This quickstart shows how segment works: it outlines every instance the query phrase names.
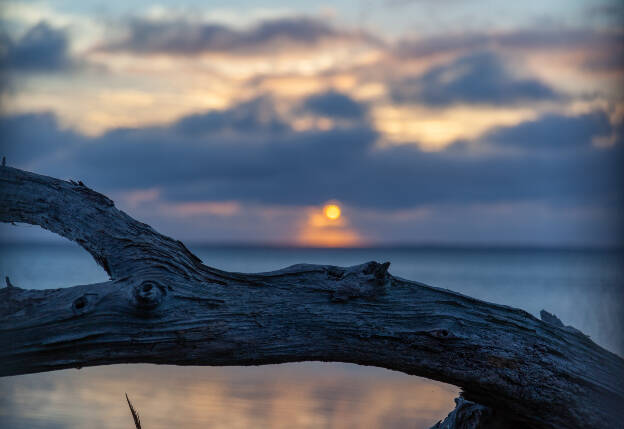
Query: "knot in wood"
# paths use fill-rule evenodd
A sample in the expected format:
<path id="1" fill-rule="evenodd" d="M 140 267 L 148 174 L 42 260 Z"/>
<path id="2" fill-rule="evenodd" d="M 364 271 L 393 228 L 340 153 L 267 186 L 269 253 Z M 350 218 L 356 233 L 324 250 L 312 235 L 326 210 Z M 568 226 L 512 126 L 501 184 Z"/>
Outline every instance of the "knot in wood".
<path id="1" fill-rule="evenodd" d="M 143 310 L 151 310 L 159 306 L 166 295 L 166 288 L 160 285 L 156 282 L 152 280 L 146 280 L 133 287 L 133 302 L 136 307 Z"/>
<path id="2" fill-rule="evenodd" d="M 458 337 L 451 331 L 447 329 L 434 329 L 429 331 L 428 330 L 428 335 L 435 338 L 444 339 L 453 339 Z"/>
<path id="3" fill-rule="evenodd" d="M 92 293 L 86 293 L 76 298 L 72 303 L 72 309 L 74 313 L 79 314 L 83 314 L 93 309 L 99 295 Z"/>
<path id="4" fill-rule="evenodd" d="M 78 309 L 79 310 L 85 307 L 87 303 L 87 300 L 83 295 L 75 300 L 73 304 L 74 308 Z"/>

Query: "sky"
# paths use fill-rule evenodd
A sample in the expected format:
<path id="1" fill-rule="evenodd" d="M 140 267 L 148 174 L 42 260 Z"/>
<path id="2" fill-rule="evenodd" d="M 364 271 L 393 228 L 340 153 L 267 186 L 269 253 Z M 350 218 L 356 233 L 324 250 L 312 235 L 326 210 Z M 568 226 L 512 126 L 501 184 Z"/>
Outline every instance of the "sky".
<path id="1" fill-rule="evenodd" d="M 64 1 L 6 1 L 0 5 L 0 151 L 9 165 L 60 178 L 79 180 L 112 198 L 120 209 L 166 234 L 190 242 L 274 244 L 312 246 L 416 245 L 423 244 L 578 246 L 622 245 L 622 162 L 624 158 L 624 6 L 621 1 L 527 0 L 521 2 L 457 0 L 335 0 L 331 2 L 262 1 Z M 2 226 L 0 235 L 10 239 L 46 238 L 37 228 Z M 326 216 L 328 204 L 340 208 L 340 216 Z"/>

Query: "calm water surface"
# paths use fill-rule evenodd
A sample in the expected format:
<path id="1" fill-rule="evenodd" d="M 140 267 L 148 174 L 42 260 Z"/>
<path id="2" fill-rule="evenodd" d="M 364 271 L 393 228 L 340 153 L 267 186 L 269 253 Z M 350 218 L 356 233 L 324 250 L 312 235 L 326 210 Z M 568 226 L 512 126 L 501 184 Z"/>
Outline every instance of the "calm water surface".
<path id="1" fill-rule="evenodd" d="M 453 399 L 459 391 L 456 387 L 381 369 L 344 364 L 310 363 L 228 368 L 122 365 L 61 371 L 0 379 L 0 428 L 108 428 L 133 427 L 122 393 L 127 392 L 140 412 L 145 428 L 373 428 L 426 428 L 445 416 L 453 407 Z M 370 260 L 391 261 L 390 271 L 395 275 L 450 289 L 479 298 L 524 309 L 536 315 L 542 308 L 554 313 L 565 323 L 580 329 L 609 350 L 624 356 L 624 338 L 620 332 L 624 326 L 624 288 L 621 253 L 605 251 L 422 248 L 410 249 L 297 249 L 189 246 L 209 265 L 231 271 L 250 272 L 267 271 L 302 262 L 342 265 L 353 265 Z M 73 245 L 0 245 L 0 276 L 8 275 L 16 286 L 27 288 L 52 288 L 107 280 L 106 276 L 86 252 Z"/>

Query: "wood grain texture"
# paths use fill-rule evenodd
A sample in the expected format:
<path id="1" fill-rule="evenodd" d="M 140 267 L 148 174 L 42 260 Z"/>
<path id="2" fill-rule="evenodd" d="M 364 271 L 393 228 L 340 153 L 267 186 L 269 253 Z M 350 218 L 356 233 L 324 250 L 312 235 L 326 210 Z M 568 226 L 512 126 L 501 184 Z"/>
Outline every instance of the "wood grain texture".
<path id="1" fill-rule="evenodd" d="M 542 321 L 522 310 L 495 304 L 390 275 L 388 263 L 369 262 L 350 267 L 300 264 L 269 273 L 247 274 L 224 272 L 205 265 L 180 242 L 165 236 L 117 209 L 111 200 L 79 183 L 68 182 L 8 167 L 0 167 L 0 221 L 36 224 L 78 243 L 111 275 L 108 282 L 46 290 L 23 289 L 14 285 L 0 290 L 0 375 L 5 376 L 87 366 L 135 362 L 184 365 L 255 365 L 316 360 L 373 365 L 461 386 L 464 398 L 486 406 L 510 425 L 541 428 L 587 428 L 622 427 L 624 395 L 624 359 L 603 349 L 576 329 L 563 326 L 554 316 L 544 314 Z"/>

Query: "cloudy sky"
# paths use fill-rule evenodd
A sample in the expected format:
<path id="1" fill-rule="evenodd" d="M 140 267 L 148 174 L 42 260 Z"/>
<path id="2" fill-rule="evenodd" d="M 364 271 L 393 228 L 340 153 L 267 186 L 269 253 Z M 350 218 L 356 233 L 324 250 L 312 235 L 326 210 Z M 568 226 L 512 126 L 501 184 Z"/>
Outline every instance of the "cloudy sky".
<path id="1" fill-rule="evenodd" d="M 119 208 L 166 234 L 188 241 L 290 244 L 318 246 L 443 243 L 450 244 L 621 245 L 622 174 L 624 135 L 624 8 L 620 1 L 544 0 L 504 1 L 360 0 L 317 2 L 231 0 L 226 1 L 9 1 L 2 2 L 0 44 L 0 155 L 6 155 L 8 164 L 44 174 L 81 181 L 114 199 Z M 3 226 L 0 233 L 9 238 L 39 236 L 31 228 Z M 342 216 L 333 220 L 323 214 L 323 206 L 332 203 L 341 207 Z"/>

